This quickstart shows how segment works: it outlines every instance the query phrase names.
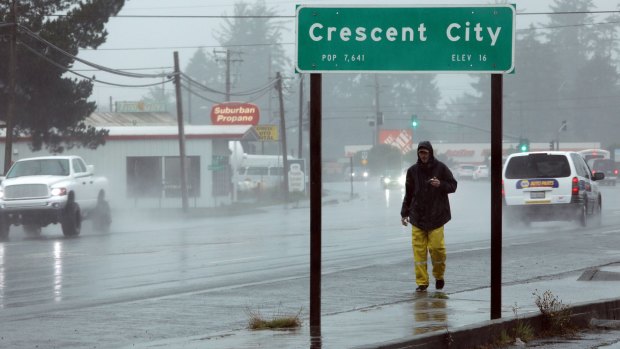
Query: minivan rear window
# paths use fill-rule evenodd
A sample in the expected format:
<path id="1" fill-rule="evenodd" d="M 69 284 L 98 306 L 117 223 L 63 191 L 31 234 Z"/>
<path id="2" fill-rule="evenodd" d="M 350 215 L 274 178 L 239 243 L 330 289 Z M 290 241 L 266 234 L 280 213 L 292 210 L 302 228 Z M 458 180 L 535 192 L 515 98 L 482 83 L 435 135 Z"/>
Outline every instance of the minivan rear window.
<path id="1" fill-rule="evenodd" d="M 567 177 L 571 175 L 570 166 L 568 160 L 565 155 L 533 154 L 525 156 L 518 156 L 511 158 L 507 165 L 505 173 L 505 178 L 510 179 L 541 178 L 550 178 Z"/>

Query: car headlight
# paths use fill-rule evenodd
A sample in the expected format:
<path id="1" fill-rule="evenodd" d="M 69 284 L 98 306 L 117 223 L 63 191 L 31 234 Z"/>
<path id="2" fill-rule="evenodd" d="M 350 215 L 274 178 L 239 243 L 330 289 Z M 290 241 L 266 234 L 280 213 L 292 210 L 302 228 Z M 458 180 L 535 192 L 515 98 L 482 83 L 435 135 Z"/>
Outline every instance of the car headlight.
<path id="1" fill-rule="evenodd" d="M 0 189 L 0 199 L 4 199 L 4 190 L 2 189 Z"/>
<path id="2" fill-rule="evenodd" d="M 391 179 L 387 177 L 384 177 L 383 181 L 385 184 L 389 184 L 391 181 Z"/>
<path id="3" fill-rule="evenodd" d="M 399 178 L 399 184 L 404 185 L 405 185 L 406 181 L 406 177 L 405 175 L 401 175 Z"/>
<path id="4" fill-rule="evenodd" d="M 51 195 L 54 196 L 63 196 L 67 194 L 67 189 L 65 188 L 52 188 L 51 191 Z"/>
<path id="5" fill-rule="evenodd" d="M 368 172 L 363 172 L 363 176 L 364 178 L 368 177 Z"/>

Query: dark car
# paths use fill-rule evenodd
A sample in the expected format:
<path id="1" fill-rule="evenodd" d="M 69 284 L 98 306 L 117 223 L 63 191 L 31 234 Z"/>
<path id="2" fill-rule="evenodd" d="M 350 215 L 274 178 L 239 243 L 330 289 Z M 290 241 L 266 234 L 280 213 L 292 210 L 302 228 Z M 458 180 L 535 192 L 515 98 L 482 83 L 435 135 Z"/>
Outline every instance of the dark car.
<path id="1" fill-rule="evenodd" d="M 406 171 L 396 170 L 389 170 L 391 171 L 386 171 L 381 175 L 380 179 L 380 183 L 383 189 L 387 189 L 404 188 L 405 184 L 406 175 Z"/>
<path id="2" fill-rule="evenodd" d="M 591 159 L 587 161 L 593 175 L 594 173 L 601 172 L 605 174 L 605 178 L 599 182 L 602 184 L 611 185 L 615 186 L 617 179 L 619 170 L 616 162 L 612 160 L 608 159 Z"/>
<path id="3" fill-rule="evenodd" d="M 369 170 L 364 167 L 352 167 L 354 168 L 347 167 L 344 172 L 345 177 L 346 181 L 367 181 L 369 178 Z"/>

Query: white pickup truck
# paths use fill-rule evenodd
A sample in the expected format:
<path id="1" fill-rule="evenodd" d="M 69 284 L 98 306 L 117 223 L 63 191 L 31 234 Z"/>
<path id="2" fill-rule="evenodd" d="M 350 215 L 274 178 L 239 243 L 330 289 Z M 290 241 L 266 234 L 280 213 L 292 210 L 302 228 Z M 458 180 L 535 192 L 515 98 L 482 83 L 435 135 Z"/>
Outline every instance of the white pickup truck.
<path id="1" fill-rule="evenodd" d="M 94 166 L 85 164 L 83 158 L 76 156 L 45 156 L 18 160 L 13 164 L 0 184 L 0 238 L 7 238 L 11 225 L 22 225 L 25 233 L 29 235 L 38 235 L 46 225 L 60 223 L 65 236 L 78 236 L 81 230 L 82 220 L 88 218 L 92 219 L 94 228 L 100 231 L 107 231 L 111 223 L 110 207 L 106 199 L 106 193 L 108 182 L 106 178 L 94 176 Z"/>

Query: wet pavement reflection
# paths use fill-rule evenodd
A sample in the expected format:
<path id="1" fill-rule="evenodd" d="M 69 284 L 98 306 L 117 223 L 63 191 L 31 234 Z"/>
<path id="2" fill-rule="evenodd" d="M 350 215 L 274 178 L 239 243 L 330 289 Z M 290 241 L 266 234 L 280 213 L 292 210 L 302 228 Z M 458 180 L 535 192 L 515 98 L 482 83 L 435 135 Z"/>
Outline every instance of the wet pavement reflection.
<path id="1" fill-rule="evenodd" d="M 434 293 L 427 293 L 429 294 L 417 296 L 413 302 L 414 326 L 413 334 L 417 335 L 448 328 L 448 318 L 446 304 L 446 295 L 440 292 Z"/>
<path id="2" fill-rule="evenodd" d="M 311 328 L 310 329 L 310 349 L 321 349 L 322 347 L 322 343 L 321 330 L 320 326 L 315 326 Z"/>

